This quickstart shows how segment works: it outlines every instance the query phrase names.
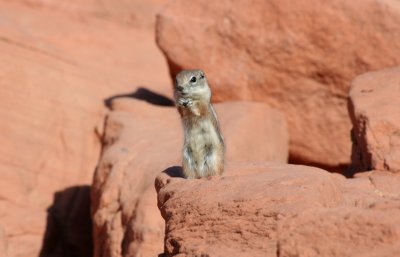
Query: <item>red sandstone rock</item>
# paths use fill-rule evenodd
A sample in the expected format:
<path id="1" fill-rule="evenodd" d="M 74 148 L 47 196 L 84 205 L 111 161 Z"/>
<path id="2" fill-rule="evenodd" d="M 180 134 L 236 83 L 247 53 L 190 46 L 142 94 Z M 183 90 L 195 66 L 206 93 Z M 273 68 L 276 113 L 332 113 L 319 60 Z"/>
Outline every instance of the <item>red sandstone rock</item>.
<path id="1" fill-rule="evenodd" d="M 287 217 L 300 213 L 312 208 L 334 207 L 341 203 L 342 196 L 338 182 L 330 174 L 316 168 L 278 164 L 274 165 L 264 163 L 260 165 L 235 165 L 232 170 L 228 169 L 227 175 L 220 178 L 193 180 L 187 180 L 180 178 L 172 178 L 164 173 L 157 177 L 155 184 L 158 192 L 158 205 L 166 223 L 165 248 L 166 256 L 276 256 L 277 250 L 277 227 L 279 222 Z"/>
<path id="2" fill-rule="evenodd" d="M 180 172 L 178 167 L 168 169 L 156 178 L 155 185 L 158 192 L 158 206 L 166 223 L 164 252 L 166 256 L 326 256 L 397 256 L 400 252 L 400 190 L 398 186 L 400 182 L 400 176 L 376 171 L 359 175 L 353 179 L 346 179 L 342 176 L 306 166 L 260 163 L 256 164 L 230 165 L 225 176 L 198 180 L 186 180 L 175 176 Z"/>
<path id="3" fill-rule="evenodd" d="M 374 256 L 391 257 L 400 255 L 400 226 L 398 225 L 400 221 L 400 202 L 398 198 L 397 206 L 385 209 L 381 209 L 373 207 L 369 209 L 351 208 L 314 209 L 286 219 L 279 231 L 279 256 L 286 257 L 292 256 L 327 257 L 360 256 L 358 257 Z"/>
<path id="4" fill-rule="evenodd" d="M 183 131 L 178 113 L 174 107 L 162 107 L 131 99 L 118 99 L 111 103 L 112 112 L 108 115 L 103 143 L 103 152 L 94 179 L 92 195 L 93 203 L 92 207 L 94 224 L 95 256 L 155 256 L 163 251 L 164 223 L 157 210 L 156 197 L 153 185 L 154 179 L 159 171 L 171 166 L 181 165 L 181 149 L 183 145 Z M 287 156 L 288 140 L 285 121 L 282 115 L 261 103 L 236 102 L 219 104 L 215 106 L 220 120 L 227 147 L 226 159 L 228 163 L 239 161 L 255 162 L 268 160 L 278 162 L 286 162 Z"/>
<path id="5" fill-rule="evenodd" d="M 225 160 L 238 162 L 243 161 L 273 161 L 283 163 L 288 162 L 288 146 L 289 142 L 286 121 L 283 115 L 279 112 L 262 103 L 248 102 L 227 102 L 215 105 L 216 110 L 219 114 L 219 120 L 224 134 L 227 151 Z"/>
<path id="6" fill-rule="evenodd" d="M 163 5 L 168 1 L 166 0 L 149 0 L 145 1 L 137 0 L 73 0 L 64 1 L 44 0 L 12 0 L 24 3 L 34 8 L 45 8 L 72 14 L 76 15 L 77 14 L 88 16 L 92 16 L 100 18 L 119 22 L 129 26 L 140 27 L 151 29 L 154 29 L 155 17 L 155 12 L 161 9 Z"/>
<path id="7" fill-rule="evenodd" d="M 91 246 L 86 240 L 91 238 L 89 214 L 85 216 L 81 213 L 89 210 L 89 203 L 78 205 L 89 197 L 88 190 L 81 194 L 80 188 L 90 184 L 100 152 L 100 142 L 106 109 L 103 100 L 113 95 L 135 91 L 140 86 L 151 85 L 150 89 L 159 90 L 168 80 L 168 72 L 162 55 L 154 43 L 154 34 L 152 29 L 141 29 L 124 25 L 93 15 L 62 11 L 61 9 L 41 8 L 35 5 L 16 3 L 18 1 L 0 1 L 0 57 L 0 143 L 0 226 L 4 229 L 9 257 L 25 257 L 38 256 L 41 250 L 47 256 L 53 256 L 59 253 L 60 246 L 65 255 L 82 256 L 90 256 Z M 48 248 L 43 245 L 46 233 L 53 235 L 50 241 L 52 247 Z M 81 224 L 81 217 L 85 217 L 85 224 Z M 81 235 L 86 236 L 85 240 L 81 240 Z M 48 3 L 61 1 L 41 1 Z M 152 73 L 157 69 L 157 77 Z M 61 194 L 65 197 L 55 197 Z"/>
<path id="8" fill-rule="evenodd" d="M 379 170 L 386 170 L 394 172 L 400 172 L 400 72 L 400 67 L 368 73 L 360 76 L 354 80 L 350 91 L 349 104 L 349 110 L 353 125 L 352 136 L 353 134 L 353 149 L 352 158 L 354 171 L 362 171 L 374 169 Z"/>
<path id="9" fill-rule="evenodd" d="M 373 171 L 356 174 L 355 179 L 342 179 L 342 190 L 346 207 L 336 208 L 328 210 L 314 210 L 289 220 L 282 229 L 282 239 L 285 243 L 280 243 L 282 256 L 292 256 L 305 255 L 305 251 L 310 254 L 306 256 L 397 256 L 400 252 L 400 232 L 398 222 L 400 207 L 400 176 L 384 171 Z"/>
<path id="10" fill-rule="evenodd" d="M 371 184 L 373 193 L 380 197 L 390 199 L 400 198 L 400 178 L 399 174 L 394 175 L 390 172 L 382 171 L 372 171 L 366 172 L 356 174 L 355 179 L 347 180 L 351 183 L 357 180 L 367 180 Z M 350 187 L 354 185 L 349 184 Z"/>
<path id="11" fill-rule="evenodd" d="M 350 163 L 350 155 L 351 143 L 349 133 L 351 126 L 346 107 L 346 102 L 350 81 L 357 75 L 370 70 L 374 70 L 400 63 L 400 6 L 398 2 L 385 0 L 348 1 L 344 0 L 330 1 L 314 0 L 310 1 L 268 0 L 237 1 L 234 5 L 228 0 L 216 1 L 194 0 L 190 5 L 184 0 L 172 1 L 159 15 L 157 23 L 157 41 L 167 58 L 172 76 L 183 68 L 200 68 L 205 69 L 214 92 L 214 101 L 221 101 L 238 99 L 263 101 L 284 112 L 288 120 L 290 136 L 290 154 L 292 161 L 332 167 Z"/>
<path id="12" fill-rule="evenodd" d="M 400 177 L 389 172 L 377 171 L 358 173 L 354 179 L 342 179 L 342 186 L 345 203 L 343 207 L 328 209 L 314 209 L 289 218 L 281 224 L 279 236 L 279 256 L 377 256 L 398 256 L 400 252 L 400 229 L 399 225 L 400 211 Z"/>

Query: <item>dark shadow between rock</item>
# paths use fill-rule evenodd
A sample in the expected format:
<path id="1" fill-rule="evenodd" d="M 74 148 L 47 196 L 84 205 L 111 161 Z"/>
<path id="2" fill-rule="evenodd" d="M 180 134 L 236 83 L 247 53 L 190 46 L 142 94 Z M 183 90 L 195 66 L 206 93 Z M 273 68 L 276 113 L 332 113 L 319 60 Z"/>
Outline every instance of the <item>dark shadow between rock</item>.
<path id="1" fill-rule="evenodd" d="M 156 92 L 150 90 L 143 87 L 139 87 L 136 91 L 132 93 L 120 94 L 115 95 L 105 99 L 104 102 L 105 106 L 110 109 L 112 108 L 112 103 L 115 99 L 126 98 L 132 98 L 145 101 L 151 104 L 161 106 L 174 106 L 174 101 L 171 99 L 167 97 Z"/>
<path id="2" fill-rule="evenodd" d="M 170 167 L 163 171 L 163 173 L 164 173 L 171 177 L 179 177 L 184 178 L 183 171 L 181 166 L 174 166 Z"/>
<path id="3" fill-rule="evenodd" d="M 39 257 L 89 257 L 93 255 L 92 226 L 90 211 L 90 186 L 74 186 L 55 193 L 53 203 L 48 209 L 46 228 Z"/>
<path id="4" fill-rule="evenodd" d="M 352 177 L 353 173 L 352 175 L 349 169 L 350 164 L 345 164 L 334 166 L 324 165 L 320 163 L 316 163 L 304 161 L 303 159 L 296 157 L 290 154 L 289 157 L 288 164 L 302 165 L 315 167 L 318 168 L 328 171 L 332 173 L 338 173 L 343 175 L 348 178 Z"/>

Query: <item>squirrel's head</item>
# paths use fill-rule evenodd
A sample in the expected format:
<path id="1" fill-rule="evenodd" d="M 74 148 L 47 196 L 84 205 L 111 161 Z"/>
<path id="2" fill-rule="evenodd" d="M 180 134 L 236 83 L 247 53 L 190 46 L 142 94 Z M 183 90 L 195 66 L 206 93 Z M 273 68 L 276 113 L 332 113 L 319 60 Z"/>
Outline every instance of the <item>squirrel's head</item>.
<path id="1" fill-rule="evenodd" d="M 175 84 L 174 93 L 176 98 L 186 97 L 190 97 L 194 100 L 203 100 L 210 101 L 211 96 L 211 92 L 206 79 L 204 72 L 201 70 L 184 70 L 177 74 Z"/>

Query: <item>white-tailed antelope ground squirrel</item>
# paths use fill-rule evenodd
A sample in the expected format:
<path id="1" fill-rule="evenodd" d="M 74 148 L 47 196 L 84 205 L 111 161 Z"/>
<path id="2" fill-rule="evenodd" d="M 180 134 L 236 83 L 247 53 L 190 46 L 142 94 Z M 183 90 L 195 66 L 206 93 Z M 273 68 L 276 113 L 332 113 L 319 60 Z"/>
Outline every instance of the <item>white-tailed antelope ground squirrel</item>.
<path id="1" fill-rule="evenodd" d="M 174 94 L 177 108 L 181 116 L 184 130 L 183 165 L 183 173 L 186 178 L 199 178 L 222 174 L 224 166 L 224 157 L 225 147 L 223 137 L 220 130 L 216 114 L 211 103 L 211 91 L 204 73 L 202 70 L 185 70 L 176 75 L 176 80 Z"/>

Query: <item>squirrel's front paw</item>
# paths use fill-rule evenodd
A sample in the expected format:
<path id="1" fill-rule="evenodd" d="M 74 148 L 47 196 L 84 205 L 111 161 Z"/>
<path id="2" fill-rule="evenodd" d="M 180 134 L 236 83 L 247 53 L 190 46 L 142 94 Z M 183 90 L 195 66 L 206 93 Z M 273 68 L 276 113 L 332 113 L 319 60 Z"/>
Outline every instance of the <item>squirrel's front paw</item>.
<path id="1" fill-rule="evenodd" d="M 177 102 L 177 104 L 181 106 L 185 106 L 186 105 L 187 99 L 183 98 L 179 98 Z"/>
<path id="2" fill-rule="evenodd" d="M 189 107 L 193 106 L 193 100 L 191 99 L 187 99 L 186 104 L 186 106 L 190 106 Z"/>
<path id="3" fill-rule="evenodd" d="M 191 99 L 180 98 L 179 100 L 178 98 L 178 105 L 186 107 L 189 106 L 189 107 L 193 105 L 193 100 Z"/>

